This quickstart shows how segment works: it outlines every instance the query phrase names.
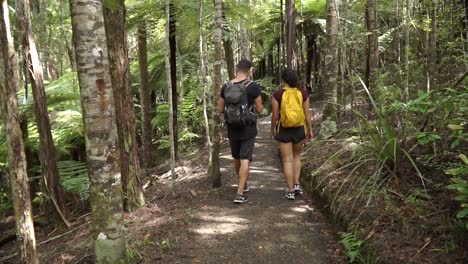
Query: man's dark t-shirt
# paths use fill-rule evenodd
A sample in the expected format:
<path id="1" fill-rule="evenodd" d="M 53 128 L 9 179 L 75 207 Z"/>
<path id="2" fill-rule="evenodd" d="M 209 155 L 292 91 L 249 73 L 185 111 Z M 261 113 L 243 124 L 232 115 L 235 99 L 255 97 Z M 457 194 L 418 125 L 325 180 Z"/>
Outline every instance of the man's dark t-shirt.
<path id="1" fill-rule="evenodd" d="M 232 127 L 228 126 L 228 138 L 232 140 L 242 140 L 249 139 L 257 135 L 257 125 L 250 125 L 242 128 Z M 255 82 L 251 82 L 246 88 L 248 103 L 248 107 L 254 112 L 253 106 L 256 98 L 261 95 L 261 87 Z M 222 87 L 220 96 L 224 99 L 225 91 L 227 86 L 226 82 Z M 242 80 L 242 81 L 234 83 L 232 84 L 238 84 L 247 80 Z"/>

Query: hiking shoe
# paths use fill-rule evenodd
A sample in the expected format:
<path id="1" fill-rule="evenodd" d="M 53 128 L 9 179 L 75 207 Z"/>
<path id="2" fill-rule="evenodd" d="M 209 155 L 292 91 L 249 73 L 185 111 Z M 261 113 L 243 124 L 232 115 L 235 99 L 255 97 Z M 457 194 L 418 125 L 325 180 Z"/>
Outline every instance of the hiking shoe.
<path id="1" fill-rule="evenodd" d="M 288 192 L 285 194 L 285 198 L 289 200 L 295 200 L 295 193 L 293 192 Z"/>
<path id="2" fill-rule="evenodd" d="M 299 184 L 295 184 L 293 188 L 293 190 L 296 196 L 297 195 L 303 195 L 303 191 L 300 185 Z"/>
<path id="3" fill-rule="evenodd" d="M 244 187 L 243 193 L 244 192 L 245 193 L 250 191 L 250 187 L 246 184 Z"/>
<path id="4" fill-rule="evenodd" d="M 248 199 L 246 195 L 243 195 L 237 194 L 234 200 L 234 203 L 238 204 L 242 204 L 248 202 Z"/>

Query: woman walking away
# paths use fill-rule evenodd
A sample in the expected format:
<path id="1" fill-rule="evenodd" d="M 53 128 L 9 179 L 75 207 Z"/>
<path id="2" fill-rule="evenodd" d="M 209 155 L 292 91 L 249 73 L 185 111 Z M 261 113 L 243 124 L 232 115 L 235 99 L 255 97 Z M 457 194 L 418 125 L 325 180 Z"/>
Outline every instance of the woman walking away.
<path id="1" fill-rule="evenodd" d="M 278 141 L 283 165 L 283 171 L 287 184 L 287 192 L 285 197 L 290 200 L 294 200 L 296 195 L 303 193 L 299 180 L 301 168 L 301 155 L 306 138 L 310 140 L 313 138 L 312 125 L 312 118 L 309 106 L 309 97 L 307 91 L 299 88 L 299 78 L 296 70 L 286 69 L 282 73 L 282 88 L 274 92 L 272 100 L 272 109 L 271 132 L 272 137 Z"/>

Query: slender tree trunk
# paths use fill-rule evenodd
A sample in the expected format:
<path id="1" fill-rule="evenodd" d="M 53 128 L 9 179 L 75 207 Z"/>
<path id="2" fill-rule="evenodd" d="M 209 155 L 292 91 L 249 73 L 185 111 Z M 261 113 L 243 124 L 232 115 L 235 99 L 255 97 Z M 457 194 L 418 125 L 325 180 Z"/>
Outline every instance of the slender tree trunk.
<path id="1" fill-rule="evenodd" d="M 437 74 L 438 70 L 437 69 L 437 16 L 438 0 L 432 0 L 431 11 L 431 30 L 430 32 L 429 63 L 428 67 L 429 71 L 429 84 L 427 88 L 428 91 L 432 89 L 436 86 L 438 77 Z"/>
<path id="2" fill-rule="evenodd" d="M 60 25 L 63 39 L 65 43 L 67 50 L 67 54 L 69 58 L 71 70 L 74 72 L 76 72 L 76 62 L 75 53 L 73 45 L 70 45 L 68 36 L 65 30 L 64 19 L 65 21 L 65 19 L 62 12 L 62 8 L 59 8 L 60 14 Z"/>
<path id="3" fill-rule="evenodd" d="M 177 123 L 174 122 L 175 115 L 174 110 L 177 106 L 174 100 L 174 86 L 175 84 L 173 76 L 172 65 L 171 61 L 172 59 L 172 51 L 171 47 L 172 43 L 172 35 L 171 37 L 172 29 L 172 15 L 171 11 L 172 7 L 170 0 L 166 0 L 166 39 L 165 37 L 166 43 L 165 56 L 166 72 L 168 88 L 169 114 L 169 130 L 170 152 L 170 160 L 171 172 L 173 183 L 177 177 L 175 172 L 176 152 L 176 142 L 177 140 L 175 132 Z"/>
<path id="4" fill-rule="evenodd" d="M 306 77 L 306 86 L 311 88 L 312 84 L 311 85 L 312 70 L 314 57 L 314 46 L 316 45 L 315 38 L 315 34 L 311 33 L 307 36 L 306 42 L 307 48 L 307 54 L 306 69 L 305 73 Z"/>
<path id="5" fill-rule="evenodd" d="M 174 6 L 171 2 L 168 8 L 169 16 L 169 39 L 170 61 L 171 80 L 172 98 L 172 114 L 173 130 L 174 150 L 174 154 L 176 160 L 178 156 L 178 104 L 177 81 L 177 63 L 176 52 L 177 48 L 176 43 L 176 16 Z"/>
<path id="6" fill-rule="evenodd" d="M 206 55 L 204 51 L 204 44 L 205 42 L 203 32 L 203 0 L 199 0 L 199 16 L 198 20 L 199 26 L 199 52 L 200 66 L 200 70 L 199 70 L 201 78 L 200 80 L 204 87 L 203 96 L 203 113 L 205 125 L 205 130 L 206 134 L 207 144 L 209 148 L 209 152 L 211 153 L 211 146 L 210 127 L 208 115 L 207 110 L 207 97 L 210 95 L 208 90 L 211 84 L 209 79 L 207 75 L 206 66 Z M 231 51 L 232 53 L 232 46 Z M 229 70 L 229 64 L 228 67 Z"/>
<path id="7" fill-rule="evenodd" d="M 20 264 L 38 264 L 34 228 L 27 170 L 27 165 L 19 120 L 18 101 L 16 96 L 16 92 L 20 87 L 19 67 L 14 45 L 14 41 L 11 35 L 7 0 L 0 0 L 0 101 L 7 144 L 8 148 L 9 174 L 10 184 L 16 223 L 16 234 L 19 248 Z"/>
<path id="8" fill-rule="evenodd" d="M 233 53 L 231 37 L 230 30 L 229 26 L 228 26 L 226 17 L 225 17 L 223 13 L 223 18 L 225 22 L 224 24 L 225 24 L 223 32 L 223 43 L 226 61 L 229 79 L 231 79 L 231 80 L 235 78 L 234 54 Z"/>
<path id="9" fill-rule="evenodd" d="M 111 4 L 107 4 L 108 0 L 104 0 L 104 20 L 107 43 L 110 72 L 115 106 L 117 129 L 119 141 L 121 173 L 123 192 L 123 207 L 125 211 L 131 211 L 144 205 L 144 200 L 141 186 L 140 173 L 141 175 L 138 153 L 138 144 L 136 138 L 136 130 L 132 88 L 130 76 L 130 72 L 126 39 L 125 18 L 125 11 L 124 0 L 115 1 Z"/>
<path id="10" fill-rule="evenodd" d="M 324 101 L 326 102 L 323 116 L 323 120 L 329 118 L 332 120 L 336 121 L 337 117 L 337 93 L 338 71 L 338 44 L 337 40 L 338 36 L 338 25 L 337 12 L 336 8 L 338 4 L 338 0 L 327 0 L 327 5 L 326 46 L 326 52 L 324 70 L 325 70 L 324 77 L 324 88 L 327 90 L 324 94 Z"/>
<path id="11" fill-rule="evenodd" d="M 281 81 L 281 65 L 282 53 L 281 38 L 283 37 L 279 36 L 277 40 L 277 76 L 278 80 L 277 83 L 279 84 Z"/>
<path id="12" fill-rule="evenodd" d="M 147 36 L 146 23 L 144 22 L 138 25 L 138 53 L 140 73 L 140 99 L 142 107 L 142 127 L 143 165 L 144 169 L 150 168 L 152 164 L 151 152 L 152 144 L 152 125 L 151 123 L 152 119 L 151 96 L 149 84 L 148 58 L 147 43 Z"/>
<path id="13" fill-rule="evenodd" d="M 116 126 L 114 103 L 108 60 L 108 56 L 101 0 L 70 0 L 74 46 L 76 53 L 77 65 L 86 137 L 86 152 L 91 194 L 90 199 L 92 215 L 92 223 L 94 234 L 94 250 L 96 263 L 124 263 L 126 255 L 126 243 L 124 226 L 121 176 L 119 162 L 120 156 L 118 148 L 118 137 Z"/>
<path id="14" fill-rule="evenodd" d="M 409 87 L 410 67 L 409 68 L 410 60 L 410 55 L 409 57 L 410 51 L 410 18 L 409 14 L 410 10 L 410 0 L 404 0 L 406 1 L 405 10 L 405 85 L 404 90 L 405 98 L 405 102 L 408 102 L 410 98 L 409 97 Z"/>
<path id="15" fill-rule="evenodd" d="M 367 39 L 367 50 L 366 54 L 367 56 L 366 71 L 366 75 L 365 80 L 368 88 L 372 89 L 376 88 L 376 81 L 378 77 L 379 59 L 378 29 L 377 10 L 377 0 L 367 0 L 365 18 L 366 16 L 366 26 L 368 34 Z"/>
<path id="16" fill-rule="evenodd" d="M 250 60 L 252 59 L 251 54 L 251 36 L 250 32 L 246 26 L 250 23 L 249 18 L 245 17 L 241 22 L 240 28 L 241 38 L 241 59 L 246 59 Z M 243 9 L 248 10 L 250 9 L 250 0 L 240 0 Z M 242 13 L 245 15 L 246 13 L 247 12 Z"/>
<path id="17" fill-rule="evenodd" d="M 41 150 L 39 154 L 44 182 L 44 185 L 59 216 L 68 227 L 71 226 L 66 219 L 67 212 L 63 192 L 60 183 L 60 178 L 57 165 L 54 142 L 52 136 L 47 106 L 47 99 L 43 82 L 43 71 L 32 33 L 30 7 L 29 0 L 18 0 L 16 3 L 16 12 L 22 39 L 22 53 L 27 65 L 31 82 L 34 100 L 35 115 L 39 133 Z"/>
<path id="18" fill-rule="evenodd" d="M 280 68 L 284 65 L 286 60 L 285 43 L 285 30 L 284 11 L 284 0 L 280 0 L 280 37 L 281 55 L 281 59 Z"/>
<path id="19" fill-rule="evenodd" d="M 286 0 L 286 20 L 287 36 L 286 34 L 287 39 L 286 43 L 287 49 L 287 67 L 298 71 L 298 62 L 296 48 L 296 28 L 295 21 L 296 13 L 295 4 L 295 0 Z"/>
<path id="20" fill-rule="evenodd" d="M 214 106 L 219 102 L 221 83 L 222 78 L 221 74 L 222 58 L 222 0 L 214 0 L 215 12 L 214 43 L 215 53 L 215 57 L 213 75 L 214 77 L 213 88 Z M 219 156 L 220 148 L 221 115 L 221 114 L 217 112 L 217 107 L 213 107 L 212 114 L 213 125 L 212 134 L 212 150 L 210 154 L 210 159 L 208 173 L 212 180 L 213 187 L 220 187 L 222 183 L 221 181 L 220 162 Z"/>

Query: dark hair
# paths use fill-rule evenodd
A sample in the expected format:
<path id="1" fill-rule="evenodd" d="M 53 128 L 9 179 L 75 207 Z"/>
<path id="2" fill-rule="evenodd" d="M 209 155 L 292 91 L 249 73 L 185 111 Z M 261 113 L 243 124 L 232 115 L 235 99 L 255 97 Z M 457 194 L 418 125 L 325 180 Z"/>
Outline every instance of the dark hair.
<path id="1" fill-rule="evenodd" d="M 299 76 L 298 75 L 296 70 L 286 68 L 286 69 L 283 70 L 281 76 L 282 81 L 283 81 L 291 87 L 295 88 L 299 88 L 300 84 Z"/>
<path id="2" fill-rule="evenodd" d="M 239 71 L 246 73 L 252 68 L 252 62 L 247 59 L 241 59 L 237 64 L 236 66 Z"/>

